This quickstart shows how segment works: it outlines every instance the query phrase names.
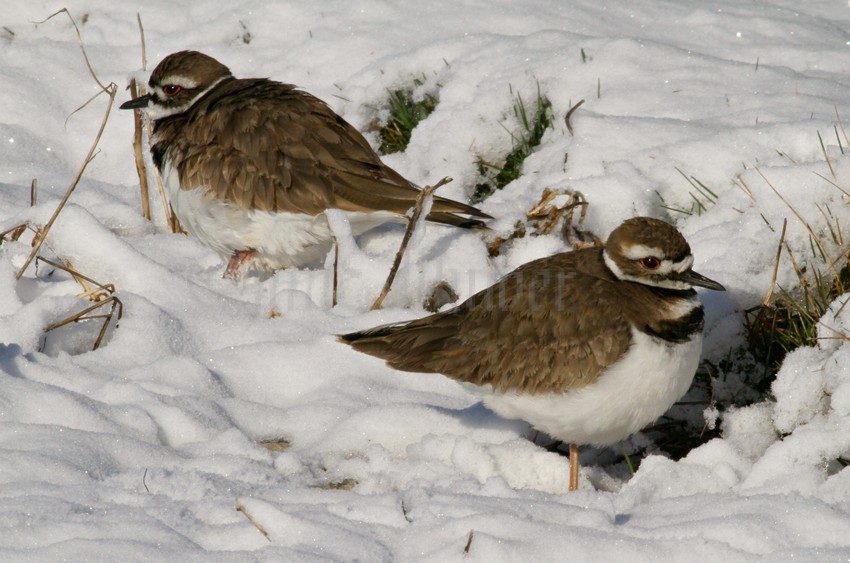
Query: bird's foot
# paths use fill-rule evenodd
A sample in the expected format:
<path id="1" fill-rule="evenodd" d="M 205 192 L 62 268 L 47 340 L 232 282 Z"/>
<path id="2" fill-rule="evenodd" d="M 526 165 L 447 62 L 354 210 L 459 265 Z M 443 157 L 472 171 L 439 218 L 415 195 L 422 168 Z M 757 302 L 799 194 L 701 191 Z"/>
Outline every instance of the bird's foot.
<path id="1" fill-rule="evenodd" d="M 231 257 L 222 278 L 230 279 L 237 281 L 239 280 L 247 269 L 251 259 L 256 253 L 256 249 L 243 250 L 235 251 Z"/>

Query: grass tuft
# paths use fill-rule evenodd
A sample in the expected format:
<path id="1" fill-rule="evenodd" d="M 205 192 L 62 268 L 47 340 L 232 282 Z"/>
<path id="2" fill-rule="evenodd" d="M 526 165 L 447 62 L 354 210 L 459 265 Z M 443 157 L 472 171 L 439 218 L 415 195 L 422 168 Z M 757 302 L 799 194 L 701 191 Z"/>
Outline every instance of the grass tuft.
<path id="1" fill-rule="evenodd" d="M 404 151 L 410 142 L 412 131 L 417 125 L 434 111 L 438 103 L 438 99 L 435 95 L 427 94 L 420 100 L 416 101 L 413 96 L 413 90 L 424 83 L 424 76 L 413 80 L 413 87 L 388 91 L 390 116 L 386 124 L 379 128 L 379 133 L 381 141 L 380 150 L 381 154 L 390 154 Z"/>
<path id="2" fill-rule="evenodd" d="M 677 167 L 676 170 L 690 185 L 693 189 L 688 192 L 692 200 L 691 204 L 689 208 L 668 205 L 660 193 L 656 189 L 656 195 L 661 199 L 662 203 L 661 207 L 670 211 L 690 216 L 695 214 L 700 215 L 704 213 L 712 206 L 716 204 L 718 198 L 717 194 L 694 176 L 685 174 L 682 170 Z"/>
<path id="3" fill-rule="evenodd" d="M 520 121 L 521 129 L 519 134 L 509 133 L 513 140 L 513 148 L 501 165 L 479 159 L 479 171 L 485 179 L 476 185 L 474 194 L 472 198 L 473 203 L 479 203 L 506 185 L 520 177 L 523 162 L 540 143 L 546 130 L 552 127 L 554 119 L 551 103 L 547 97 L 541 93 L 538 82 L 536 99 L 530 111 L 521 94 L 517 91 L 513 109 L 514 113 Z"/>
<path id="4" fill-rule="evenodd" d="M 775 374 L 779 369 L 785 356 L 798 347 L 815 345 L 818 339 L 818 326 L 834 300 L 850 291 L 850 269 L 844 256 L 844 264 L 837 269 L 837 276 L 830 273 L 837 265 L 833 262 L 825 273 L 814 268 L 808 276 L 805 267 L 800 267 L 791 254 L 790 248 L 786 247 L 800 281 L 800 288 L 792 293 L 780 287 L 771 300 L 746 311 L 747 338 L 749 351 L 763 368 L 764 375 Z M 850 339 L 850 337 L 824 324 L 831 334 L 828 338 Z"/>

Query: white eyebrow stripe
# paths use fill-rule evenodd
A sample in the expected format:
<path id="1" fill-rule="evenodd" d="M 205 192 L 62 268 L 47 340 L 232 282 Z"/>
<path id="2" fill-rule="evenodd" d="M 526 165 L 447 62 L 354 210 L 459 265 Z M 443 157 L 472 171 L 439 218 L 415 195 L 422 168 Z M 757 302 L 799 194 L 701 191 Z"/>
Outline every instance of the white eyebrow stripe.
<path id="1" fill-rule="evenodd" d="M 198 86 L 198 82 L 188 77 L 181 75 L 171 75 L 160 81 L 160 84 L 165 85 L 177 85 L 181 86 L 185 88 L 195 88 Z"/>
<path id="2" fill-rule="evenodd" d="M 665 253 L 661 249 L 654 247 L 649 247 L 642 244 L 632 244 L 623 249 L 623 253 L 626 258 L 633 260 L 637 260 L 644 257 L 653 256 L 662 259 L 665 257 Z"/>
<path id="3" fill-rule="evenodd" d="M 609 255 L 607 250 L 603 250 L 603 259 L 606 265 L 616 278 L 625 281 L 631 281 L 650 286 L 679 290 L 686 290 L 693 289 L 692 285 L 686 282 L 675 279 L 657 279 L 657 276 L 663 276 L 670 273 L 674 266 L 669 260 L 663 261 L 659 269 L 653 272 L 654 277 L 646 277 L 634 276 L 624 273 Z M 690 267 L 693 261 L 693 257 L 689 256 L 676 264 L 680 266 L 686 264 Z"/>

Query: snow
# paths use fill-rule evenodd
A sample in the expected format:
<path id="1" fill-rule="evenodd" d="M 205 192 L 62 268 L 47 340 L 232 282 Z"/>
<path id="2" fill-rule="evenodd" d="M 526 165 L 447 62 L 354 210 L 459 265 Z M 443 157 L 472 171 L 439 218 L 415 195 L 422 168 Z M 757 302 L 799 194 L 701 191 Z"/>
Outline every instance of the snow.
<path id="1" fill-rule="evenodd" d="M 335 334 L 422 316 L 424 301 L 438 282 L 447 281 L 464 299 L 524 262 L 570 248 L 559 234 L 516 240 L 493 260 L 479 234 L 430 225 L 418 232 L 382 311 L 368 311 L 386 276 L 405 228 L 389 225 L 353 239 L 342 217 L 330 219 L 340 241 L 338 305 L 331 308 L 332 255 L 323 268 L 251 275 L 238 284 L 221 278 L 222 259 L 194 239 L 166 233 L 160 200 L 152 198 L 153 223 L 142 219 L 132 149 L 132 115 L 115 110 L 94 157 L 47 239 L 42 255 L 66 260 L 94 281 L 114 284 L 124 315 L 97 351 L 90 351 L 101 322 L 43 330 L 89 305 L 72 277 L 41 262 L 14 279 L 31 249 L 32 231 L 0 248 L 0 560 L 370 561 L 657 560 L 848 560 L 850 554 L 850 470 L 836 460 L 850 456 L 850 294 L 838 297 L 822 319 L 819 344 L 789 353 L 767 397 L 696 413 L 696 423 L 717 422 L 722 433 L 675 462 L 655 447 L 631 477 L 616 446 L 607 451 L 584 449 L 580 491 L 566 493 L 567 459 L 542 447 L 526 424 L 497 418 L 459 385 L 442 376 L 400 373 L 335 341 Z M 517 93 L 533 102 L 538 88 L 551 100 L 556 120 L 523 167 L 523 176 L 481 204 L 497 234 L 506 235 L 546 189 L 581 191 L 589 201 L 585 226 L 603 238 L 625 218 L 644 213 L 676 222 L 695 250 L 695 270 L 726 285 L 727 293 L 701 292 L 707 315 L 703 357 L 717 364 L 744 342 L 743 311 L 761 302 L 770 287 L 782 223 L 787 220 L 786 244 L 800 266 L 828 271 L 810 242 L 814 233 L 833 257 L 841 251 L 827 224 L 850 233 L 850 169 L 842 127 L 850 117 L 850 8 L 843 2 L 637 1 L 617 6 L 587 0 L 322 2 L 78 2 L 71 6 L 97 76 L 117 84 L 120 103 L 130 76 L 144 77 L 166 54 L 189 47 L 215 56 L 240 77 L 265 76 L 299 85 L 323 99 L 378 145 L 371 123 L 386 116 L 386 92 L 422 79 L 415 96 L 437 95 L 437 109 L 414 130 L 409 148 L 384 160 L 421 186 L 452 176 L 439 195 L 465 200 L 478 180 L 478 159 L 497 160 L 508 151 L 519 125 L 511 107 Z M 60 1 L 6 1 L 0 47 L 0 229 L 46 223 L 87 154 L 104 114 L 104 95 L 77 111 L 96 91 L 66 16 L 35 24 L 66 5 Z M 792 291 L 799 283 L 787 250 L 775 276 L 781 287 Z M 640 432 L 622 446 L 633 453 L 653 444 L 650 435 Z M 142 70 L 136 12 L 144 24 L 149 68 Z M 687 179 L 709 186 L 718 201 L 709 204 Z M 688 215 L 670 209 L 689 209 L 699 197 L 706 212 Z M 572 136 L 562 118 L 582 98 L 586 102 L 571 116 Z M 261 441 L 289 441 L 286 451 L 268 450 Z M 38 203 L 30 207 L 30 181 L 39 180 Z M 735 381 L 716 381 L 722 393 Z"/>

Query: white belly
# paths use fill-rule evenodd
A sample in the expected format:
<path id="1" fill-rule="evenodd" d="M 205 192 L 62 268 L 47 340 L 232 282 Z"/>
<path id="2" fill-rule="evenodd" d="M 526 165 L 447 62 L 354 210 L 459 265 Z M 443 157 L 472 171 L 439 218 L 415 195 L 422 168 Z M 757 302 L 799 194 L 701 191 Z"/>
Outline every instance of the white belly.
<path id="1" fill-rule="evenodd" d="M 324 214 L 313 216 L 301 213 L 284 213 L 240 209 L 229 202 L 210 198 L 203 187 L 186 190 L 180 189 L 178 174 L 167 162 L 164 168 L 164 184 L 173 210 L 185 230 L 218 253 L 226 260 L 236 251 L 252 249 L 256 251 L 252 260 L 252 267 L 264 270 L 319 265 L 330 249 L 332 234 Z M 369 213 L 347 213 L 355 236 L 387 221 L 405 221 L 401 216 L 388 212 Z"/>
<path id="2" fill-rule="evenodd" d="M 583 388 L 556 395 L 525 395 L 493 392 L 490 387 L 476 389 L 480 393 L 484 388 L 483 402 L 500 416 L 525 420 L 535 428 L 565 442 L 580 444 L 607 445 L 620 441 L 654 421 L 679 399 L 689 389 L 698 364 L 702 346 L 702 335 L 697 333 L 689 343 L 671 344 L 633 329 L 633 344 L 621 359 L 609 367 L 595 383 Z"/>

